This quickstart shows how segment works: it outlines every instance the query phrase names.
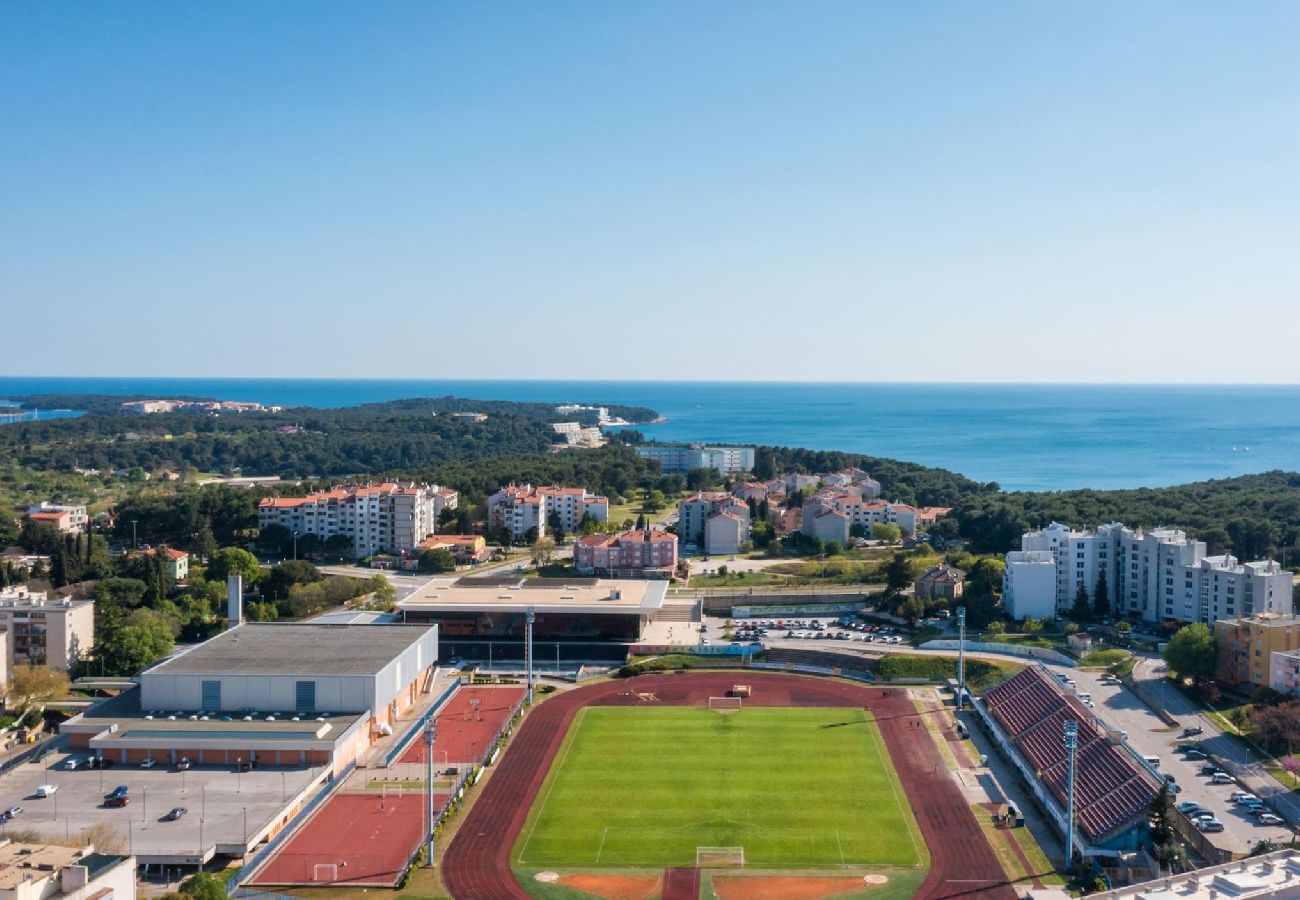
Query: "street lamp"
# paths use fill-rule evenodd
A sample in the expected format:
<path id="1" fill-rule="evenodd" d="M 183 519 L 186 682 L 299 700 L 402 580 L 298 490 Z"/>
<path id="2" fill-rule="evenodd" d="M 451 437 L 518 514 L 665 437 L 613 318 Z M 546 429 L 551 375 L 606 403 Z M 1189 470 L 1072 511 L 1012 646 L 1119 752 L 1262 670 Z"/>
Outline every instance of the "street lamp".
<path id="1" fill-rule="evenodd" d="M 237 769 L 236 773 L 237 779 L 237 793 L 241 792 L 243 766 L 242 765 L 242 756 L 237 758 Z"/>
<path id="2" fill-rule="evenodd" d="M 133 540 L 133 549 L 138 549 L 137 529 L 136 528 L 137 524 L 137 520 L 133 519 L 131 521 L 132 526 Z"/>
<path id="3" fill-rule="evenodd" d="M 431 713 L 424 732 L 424 742 L 426 750 L 426 796 L 428 823 L 427 848 L 428 867 L 435 867 L 434 846 L 434 794 L 433 771 L 433 748 L 436 737 L 436 722 L 434 717 Z"/>
<path id="4" fill-rule="evenodd" d="M 293 557 L 296 562 L 298 557 L 297 552 L 297 544 L 299 533 L 296 529 L 293 532 Z"/>

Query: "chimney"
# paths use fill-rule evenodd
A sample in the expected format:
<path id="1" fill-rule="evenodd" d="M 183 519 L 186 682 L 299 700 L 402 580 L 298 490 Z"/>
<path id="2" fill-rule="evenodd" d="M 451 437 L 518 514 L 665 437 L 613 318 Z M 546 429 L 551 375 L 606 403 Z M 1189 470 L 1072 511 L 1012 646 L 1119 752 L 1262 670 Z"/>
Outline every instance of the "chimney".
<path id="1" fill-rule="evenodd" d="M 243 623 L 242 603 L 242 597 L 243 589 L 242 576 L 232 573 L 228 578 L 228 610 L 229 628 Z"/>

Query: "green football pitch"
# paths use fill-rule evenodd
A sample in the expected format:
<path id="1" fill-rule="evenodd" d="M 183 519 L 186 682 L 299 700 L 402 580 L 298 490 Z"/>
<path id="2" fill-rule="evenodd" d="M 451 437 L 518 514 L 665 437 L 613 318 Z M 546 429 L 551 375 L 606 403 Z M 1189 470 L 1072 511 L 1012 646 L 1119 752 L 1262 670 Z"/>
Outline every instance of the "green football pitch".
<path id="1" fill-rule="evenodd" d="M 917 866 L 927 863 L 916 825 L 877 728 L 862 709 L 748 708 L 729 714 L 698 707 L 636 709 L 589 707 L 579 712 L 529 814 L 514 852 L 516 865 L 595 868 L 694 866 L 700 847 L 743 848 L 745 866 L 772 869 L 851 866 Z"/>

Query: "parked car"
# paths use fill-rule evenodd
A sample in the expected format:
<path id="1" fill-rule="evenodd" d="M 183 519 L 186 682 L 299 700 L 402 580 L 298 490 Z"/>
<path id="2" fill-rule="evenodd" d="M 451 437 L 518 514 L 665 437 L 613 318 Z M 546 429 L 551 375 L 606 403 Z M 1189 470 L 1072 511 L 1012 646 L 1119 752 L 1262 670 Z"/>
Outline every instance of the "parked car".
<path id="1" fill-rule="evenodd" d="M 1214 774 L 1220 770 L 1216 763 L 1207 763 L 1201 767 L 1200 774 L 1202 775 L 1209 776 Z"/>
<path id="2" fill-rule="evenodd" d="M 156 765 L 156 761 L 151 757 L 146 757 L 140 764 L 140 769 L 153 769 Z"/>
<path id="3" fill-rule="evenodd" d="M 37 787 L 36 792 L 36 796 L 42 798 L 47 798 L 52 796 L 58 791 L 58 786 L 51 784 L 45 784 Z"/>
<path id="4" fill-rule="evenodd" d="M 111 793 L 106 796 L 110 798 L 115 797 L 122 797 L 127 795 L 129 791 L 128 785 L 118 785 Z"/>
<path id="5" fill-rule="evenodd" d="M 104 803 L 104 806 L 112 808 L 120 808 L 125 807 L 130 803 L 130 797 L 123 795 L 121 796 L 113 796 L 106 799 Z"/>
<path id="6" fill-rule="evenodd" d="M 21 814 L 24 810 L 22 806 L 15 805 L 5 809 L 1 815 L 0 813 L 0 820 L 5 821 L 9 821 Z"/>
<path id="7" fill-rule="evenodd" d="M 1198 749 L 1192 749 L 1187 751 L 1186 750 L 1185 758 L 1190 761 L 1208 760 L 1208 755 L 1204 752 Z"/>
<path id="8" fill-rule="evenodd" d="M 1187 737 L 1199 735 L 1203 734 L 1203 727 L 1198 725 L 1194 726 L 1189 726 L 1184 728 L 1181 733 L 1181 737 Z"/>
<path id="9" fill-rule="evenodd" d="M 1257 817 L 1257 823 L 1263 825 L 1280 825 L 1284 824 L 1284 820 L 1279 816 L 1273 813 L 1263 813 Z"/>
<path id="10" fill-rule="evenodd" d="M 1216 819 L 1211 817 L 1198 820 L 1197 824 L 1200 829 L 1205 832 L 1221 832 L 1225 829 L 1223 823 Z"/>
<path id="11" fill-rule="evenodd" d="M 1231 784 L 1235 783 L 1235 779 L 1230 775 L 1221 771 L 1216 771 L 1211 777 L 1211 782 L 1215 784 Z"/>
<path id="12" fill-rule="evenodd" d="M 1229 796 L 1231 800 L 1237 803 L 1241 803 L 1248 800 L 1254 800 L 1258 799 L 1253 793 L 1242 790 L 1238 790 L 1232 792 Z"/>
<path id="13" fill-rule="evenodd" d="M 1197 813 L 1206 811 L 1200 804 L 1194 801 L 1186 801 L 1177 804 L 1177 809 L 1185 814 L 1189 816 L 1193 816 Z"/>
<path id="14" fill-rule="evenodd" d="M 166 821 L 174 821 L 178 820 L 187 814 L 188 810 L 183 807 L 174 807 L 162 818 Z"/>
<path id="15" fill-rule="evenodd" d="M 78 757 L 69 757 L 64 763 L 63 768 L 67 770 L 76 770 L 81 766 L 82 762 Z"/>

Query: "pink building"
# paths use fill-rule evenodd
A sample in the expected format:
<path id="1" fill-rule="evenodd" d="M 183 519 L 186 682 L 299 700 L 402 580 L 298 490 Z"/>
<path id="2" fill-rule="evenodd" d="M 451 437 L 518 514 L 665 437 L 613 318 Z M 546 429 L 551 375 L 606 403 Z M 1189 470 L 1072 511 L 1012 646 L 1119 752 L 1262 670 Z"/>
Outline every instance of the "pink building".
<path id="1" fill-rule="evenodd" d="M 578 573 L 641 578 L 670 578 L 677 566 L 677 537 L 669 532 L 649 530 L 635 530 L 619 534 L 599 533 L 583 536 L 574 543 L 574 568 Z"/>

